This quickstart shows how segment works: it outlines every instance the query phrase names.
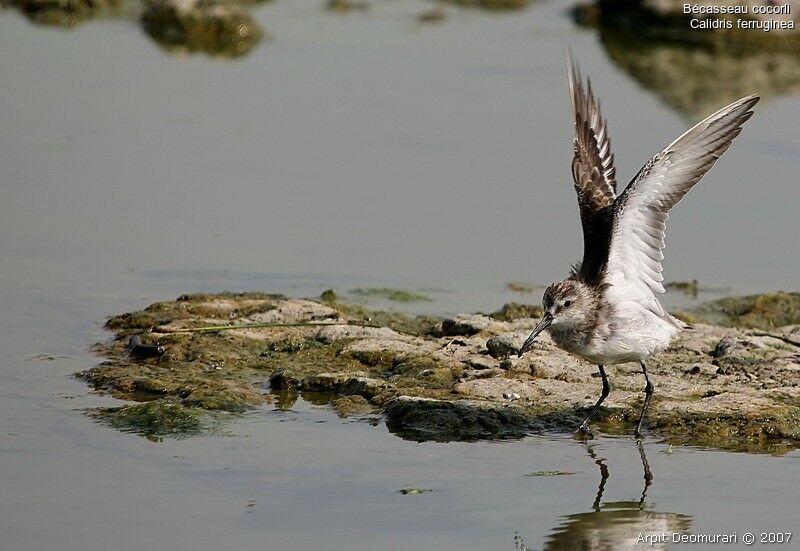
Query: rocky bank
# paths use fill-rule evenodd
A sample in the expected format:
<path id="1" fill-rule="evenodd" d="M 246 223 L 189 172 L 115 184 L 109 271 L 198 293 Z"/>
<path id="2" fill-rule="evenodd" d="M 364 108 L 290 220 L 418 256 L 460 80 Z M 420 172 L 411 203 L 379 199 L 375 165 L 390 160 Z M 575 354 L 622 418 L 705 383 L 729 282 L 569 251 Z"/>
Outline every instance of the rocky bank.
<path id="1" fill-rule="evenodd" d="M 329 403 L 340 415 L 384 419 L 389 429 L 402 437 L 418 440 L 471 440 L 521 437 L 532 432 L 571 432 L 599 395 L 600 383 L 595 367 L 558 349 L 544 334 L 533 351 L 519 360 L 515 354 L 541 313 L 539 307 L 511 304 L 492 314 L 462 314 L 444 318 L 416 317 L 370 310 L 337 302 L 334 292 L 314 300 L 255 293 L 190 295 L 111 318 L 106 325 L 115 337 L 95 347 L 105 362 L 78 375 L 98 389 L 139 404 L 92 411 L 94 416 L 117 427 L 155 438 L 171 434 L 193 434 L 208 426 L 209 412 L 233 413 L 264 405 L 286 409 L 300 396 L 315 403 Z M 782 293 L 717 301 L 682 317 L 695 324 L 670 349 L 650 361 L 650 374 L 657 388 L 649 412 L 648 431 L 672 442 L 760 452 L 782 452 L 800 446 L 800 293 Z M 608 368 L 614 388 L 592 426 L 596 433 L 629 434 L 643 399 L 643 380 L 637 364 L 625 364 Z"/>

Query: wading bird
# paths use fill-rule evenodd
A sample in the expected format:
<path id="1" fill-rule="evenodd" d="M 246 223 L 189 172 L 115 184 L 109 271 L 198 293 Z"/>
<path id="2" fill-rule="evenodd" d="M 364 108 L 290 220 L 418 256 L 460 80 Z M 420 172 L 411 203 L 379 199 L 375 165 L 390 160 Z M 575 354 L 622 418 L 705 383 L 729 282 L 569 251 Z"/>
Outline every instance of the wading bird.
<path id="1" fill-rule="evenodd" d="M 664 292 L 661 261 L 668 213 L 711 168 L 739 134 L 742 126 L 752 115 L 751 109 L 760 99 L 754 95 L 744 97 L 719 110 L 694 126 L 645 163 L 621 194 L 617 197 L 614 161 L 607 127 L 588 79 L 585 88 L 579 70 L 571 56 L 567 54 L 568 77 L 575 131 L 572 174 L 578 198 L 584 241 L 583 259 L 566 279 L 547 287 L 543 299 L 544 315 L 519 351 L 520 357 L 531 348 L 536 337 L 545 329 L 560 348 L 598 365 L 602 383 L 601 396 L 575 432 L 586 431 L 588 422 L 611 391 L 604 365 L 639 361 L 646 382 L 644 401 L 635 433 L 638 437 L 654 388 L 648 376 L 645 360 L 654 354 L 664 350 L 686 325 L 669 314 L 659 302 L 656 295 Z"/>

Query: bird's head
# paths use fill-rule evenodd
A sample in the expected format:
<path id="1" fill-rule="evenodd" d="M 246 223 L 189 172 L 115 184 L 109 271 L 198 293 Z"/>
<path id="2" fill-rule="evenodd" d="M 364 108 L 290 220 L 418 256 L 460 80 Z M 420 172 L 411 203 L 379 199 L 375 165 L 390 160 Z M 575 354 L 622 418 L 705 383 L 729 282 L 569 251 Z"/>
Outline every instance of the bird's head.
<path id="1" fill-rule="evenodd" d="M 594 295 L 591 288 L 580 280 L 569 278 L 560 282 L 551 284 L 545 291 L 543 298 L 544 315 L 520 350 L 518 355 L 521 356 L 531 348 L 536 337 L 545 329 L 558 328 L 564 328 L 581 325 L 587 322 L 588 317 L 594 309 Z"/>

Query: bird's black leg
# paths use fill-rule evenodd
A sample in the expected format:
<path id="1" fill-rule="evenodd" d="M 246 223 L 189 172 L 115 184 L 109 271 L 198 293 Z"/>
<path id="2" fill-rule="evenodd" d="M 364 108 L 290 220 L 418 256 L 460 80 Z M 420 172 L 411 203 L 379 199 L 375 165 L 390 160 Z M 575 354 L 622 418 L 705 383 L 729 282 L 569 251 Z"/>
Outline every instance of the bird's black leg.
<path id="1" fill-rule="evenodd" d="M 646 411 L 652 396 L 654 389 L 654 387 L 649 379 L 645 364 L 640 360 L 640 364 L 646 381 L 645 394 L 645 398 L 638 423 L 637 424 L 635 432 L 635 436 L 640 437 L 641 435 L 641 430 Z"/>
<path id="2" fill-rule="evenodd" d="M 592 416 L 597 410 L 608 395 L 610 391 L 610 385 L 604 369 L 604 365 L 598 365 L 600 374 L 602 379 L 602 391 L 600 397 L 590 412 L 576 430 L 576 433 L 587 431 L 587 423 Z"/>

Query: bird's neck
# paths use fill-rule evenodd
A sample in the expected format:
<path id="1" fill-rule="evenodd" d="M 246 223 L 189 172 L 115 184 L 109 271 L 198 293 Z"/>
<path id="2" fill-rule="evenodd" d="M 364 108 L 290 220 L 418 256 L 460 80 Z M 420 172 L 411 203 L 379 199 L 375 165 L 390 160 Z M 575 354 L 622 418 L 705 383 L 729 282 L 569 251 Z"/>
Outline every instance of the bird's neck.
<path id="1" fill-rule="evenodd" d="M 557 345 L 566 350 L 571 351 L 579 350 L 587 346 L 593 335 L 596 323 L 592 323 L 587 320 L 585 321 L 575 322 L 556 325 L 549 328 L 550 335 Z"/>
<path id="2" fill-rule="evenodd" d="M 573 319 L 566 323 L 554 325 L 549 328 L 551 336 L 556 343 L 561 347 L 567 350 L 578 350 L 586 347 L 595 335 L 602 313 L 604 301 L 598 292 L 593 292 L 587 301 L 589 307 L 584 309 L 584 315 Z"/>

